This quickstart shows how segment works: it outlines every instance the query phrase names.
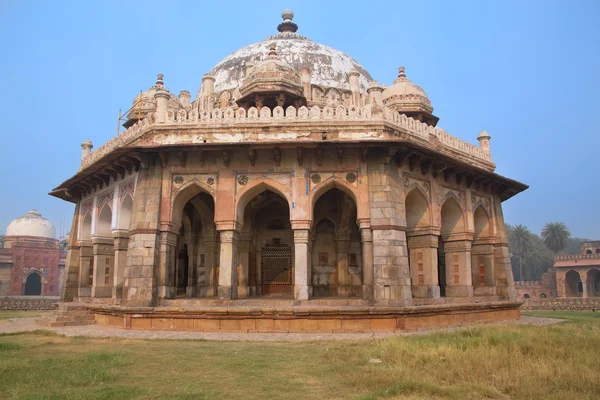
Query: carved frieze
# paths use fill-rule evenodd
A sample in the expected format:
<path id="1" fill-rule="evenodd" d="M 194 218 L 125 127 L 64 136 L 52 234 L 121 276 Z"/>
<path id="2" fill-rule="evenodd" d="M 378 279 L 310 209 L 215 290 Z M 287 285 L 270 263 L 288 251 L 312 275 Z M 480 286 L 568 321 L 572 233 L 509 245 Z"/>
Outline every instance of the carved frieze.
<path id="1" fill-rule="evenodd" d="M 214 173 L 197 174 L 191 173 L 188 174 L 184 173 L 171 174 L 171 183 L 172 181 L 171 191 L 173 195 L 172 198 L 175 198 L 177 193 L 178 193 L 183 189 L 188 187 L 192 184 L 195 184 L 214 195 L 216 188 L 218 174 Z"/>
<path id="2" fill-rule="evenodd" d="M 291 197 L 292 193 L 293 172 L 272 172 L 274 171 L 257 172 L 247 173 L 249 172 L 235 171 L 235 194 L 243 187 L 252 185 L 253 181 L 265 179 L 273 181 L 285 187 L 284 193 L 287 197 Z"/>
<path id="3" fill-rule="evenodd" d="M 357 188 L 360 181 L 360 174 L 358 170 L 345 170 L 343 171 L 307 171 L 307 195 L 309 190 L 315 192 L 320 187 L 333 180 L 343 182 L 347 185 Z"/>

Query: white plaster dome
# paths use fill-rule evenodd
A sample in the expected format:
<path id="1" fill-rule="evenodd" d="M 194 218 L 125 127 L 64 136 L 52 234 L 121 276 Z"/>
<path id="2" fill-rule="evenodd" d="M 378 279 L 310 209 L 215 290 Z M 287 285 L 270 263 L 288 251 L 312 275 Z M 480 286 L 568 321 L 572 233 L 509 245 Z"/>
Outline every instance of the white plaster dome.
<path id="1" fill-rule="evenodd" d="M 34 209 L 23 216 L 12 221 L 8 226 L 6 230 L 6 236 L 30 236 L 50 238 L 55 239 L 56 237 L 56 231 L 51 222 L 44 218 Z"/>
<path id="2" fill-rule="evenodd" d="M 366 69 L 349 55 L 325 45 L 314 42 L 303 36 L 296 33 L 297 25 L 291 21 L 294 14 L 288 10 L 281 14 L 285 21 L 278 26 L 280 33 L 263 41 L 249 45 L 238 50 L 226 57 L 213 68 L 209 74 L 215 78 L 215 93 L 240 87 L 246 76 L 246 70 L 252 67 L 267 58 L 270 44 L 276 44 L 277 54 L 280 60 L 288 64 L 298 71 L 307 67 L 311 75 L 311 84 L 326 87 L 332 87 L 340 89 L 349 89 L 348 78 L 348 73 L 354 70 L 360 72 L 359 83 L 362 90 L 366 90 L 372 80 L 371 76 Z"/>

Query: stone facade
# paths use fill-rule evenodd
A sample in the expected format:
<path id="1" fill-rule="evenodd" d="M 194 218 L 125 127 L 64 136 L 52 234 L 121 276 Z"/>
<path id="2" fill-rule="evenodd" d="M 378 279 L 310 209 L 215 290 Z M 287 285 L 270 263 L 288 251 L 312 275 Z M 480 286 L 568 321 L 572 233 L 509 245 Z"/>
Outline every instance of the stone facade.
<path id="1" fill-rule="evenodd" d="M 527 282 L 516 282 L 515 286 L 517 290 L 518 298 L 525 299 L 556 297 L 562 298 L 579 297 L 585 298 L 592 297 L 600 297 L 600 241 L 591 241 L 582 243 L 581 248 L 581 253 L 574 255 L 557 255 L 553 267 L 543 274 L 541 281 Z"/>
<path id="2" fill-rule="evenodd" d="M 322 68 L 298 67 L 285 61 L 309 56 L 300 51 L 308 39 L 295 34 L 297 27 L 286 10 L 279 33 L 242 80 L 237 78 L 237 57 L 221 63 L 203 79 L 197 98 L 191 102 L 188 90 L 175 97 L 164 85 L 163 76 L 140 98 L 153 98 L 151 103 L 135 103 L 139 113 L 128 113 L 127 130 L 93 152 L 90 141 L 83 142 L 81 167 L 75 175 L 50 193 L 76 204 L 67 260 L 67 282 L 62 300 L 133 308 L 187 303 L 196 299 L 231 301 L 254 298 L 288 298 L 300 303 L 324 298 L 361 300 L 376 306 L 404 307 L 468 303 L 514 302 L 515 296 L 501 203 L 527 187 L 494 173 L 487 132 L 479 135 L 480 146 L 471 145 L 434 126 L 438 120 L 423 90 L 407 79 L 403 67 L 391 90 L 384 90 L 359 66 L 347 73 L 328 58 L 325 47 L 314 47 L 315 59 L 322 59 Z M 322 75 L 327 66 L 336 72 L 327 79 Z M 243 59 L 254 47 L 236 53 Z"/>

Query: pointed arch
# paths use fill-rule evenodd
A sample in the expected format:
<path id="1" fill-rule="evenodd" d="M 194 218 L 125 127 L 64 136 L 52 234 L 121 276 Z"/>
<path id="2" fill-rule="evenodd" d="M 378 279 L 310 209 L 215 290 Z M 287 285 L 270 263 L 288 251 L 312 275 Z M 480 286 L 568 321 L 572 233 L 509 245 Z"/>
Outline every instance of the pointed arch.
<path id="1" fill-rule="evenodd" d="M 312 219 L 314 215 L 315 206 L 320 197 L 332 189 L 337 189 L 348 195 L 354 202 L 357 208 L 357 219 L 368 218 L 368 207 L 359 207 L 358 197 L 358 193 L 355 187 L 340 179 L 334 177 L 334 178 L 324 181 L 315 186 L 310 194 L 311 198 L 311 204 L 310 214 Z"/>
<path id="2" fill-rule="evenodd" d="M 92 229 L 92 217 L 90 212 L 86 212 L 85 215 L 82 220 L 80 230 L 79 236 L 79 240 L 89 240 L 91 239 Z"/>
<path id="3" fill-rule="evenodd" d="M 574 270 L 569 270 L 565 275 L 564 286 L 565 284 L 565 293 L 567 297 L 581 297 L 582 293 L 582 286 L 581 277 L 578 271 Z"/>
<path id="4" fill-rule="evenodd" d="M 182 187 L 173 197 L 171 206 L 171 210 L 170 221 L 178 225 L 183 215 L 183 210 L 186 204 L 194 197 L 202 193 L 206 193 L 208 195 L 212 198 L 213 202 L 215 201 L 214 197 L 211 192 L 210 188 L 203 187 L 205 186 L 197 182 L 191 182 Z"/>
<path id="5" fill-rule="evenodd" d="M 117 225 L 118 229 L 129 230 L 132 211 L 133 209 L 133 198 L 128 192 L 121 201 L 119 208 L 118 217 L 118 221 Z"/>
<path id="6" fill-rule="evenodd" d="M 107 203 L 103 206 L 98 215 L 97 219 L 96 228 L 94 234 L 95 236 L 104 237 L 111 237 L 112 235 L 111 229 L 112 223 L 112 211 Z"/>
<path id="7" fill-rule="evenodd" d="M 478 204 L 475 209 L 473 214 L 474 224 L 474 240 L 490 237 L 492 236 L 491 225 L 491 218 L 486 208 L 482 204 Z"/>
<path id="8" fill-rule="evenodd" d="M 405 198 L 405 209 L 407 229 L 411 230 L 413 229 L 425 227 L 431 225 L 431 220 L 430 205 L 424 192 L 418 185 L 414 185 L 407 194 Z"/>
<path id="9" fill-rule="evenodd" d="M 441 231 L 442 235 L 461 233 L 465 232 L 465 227 L 464 214 L 457 198 L 452 192 L 448 194 L 441 208 Z"/>
<path id="10" fill-rule="evenodd" d="M 290 198 L 286 193 L 286 188 L 280 183 L 270 180 L 268 182 L 263 179 L 257 180 L 251 185 L 249 184 L 242 187 L 236 195 L 235 219 L 239 224 L 243 224 L 244 220 L 244 213 L 249 202 L 259 194 L 267 190 L 277 194 L 282 197 L 286 201 L 290 215 L 292 214 L 292 208 Z"/>

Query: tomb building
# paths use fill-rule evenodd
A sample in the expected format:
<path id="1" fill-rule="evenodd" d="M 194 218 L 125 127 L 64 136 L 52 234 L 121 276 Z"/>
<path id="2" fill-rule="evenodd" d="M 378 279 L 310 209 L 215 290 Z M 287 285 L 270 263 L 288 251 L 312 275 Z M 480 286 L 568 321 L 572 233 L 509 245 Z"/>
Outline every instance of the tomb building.
<path id="1" fill-rule="evenodd" d="M 148 329 L 349 331 L 356 330 L 393 330 L 471 320 L 519 317 L 502 212 L 502 203 L 528 186 L 496 174 L 490 148 L 490 135 L 483 130 L 477 137 L 477 146 L 451 135 L 440 127 L 426 92 L 409 79 L 410 74 L 401 66 L 393 83 L 386 87 L 375 81 L 364 67 L 348 55 L 300 35 L 291 11 L 286 10 L 274 36 L 233 52 L 204 75 L 194 100 L 186 89 L 174 96 L 159 73 L 156 84 L 136 97 L 124 123 L 126 130 L 93 151 L 90 140 L 83 141 L 81 163 L 76 173 L 49 194 L 75 204 L 63 301 L 84 303 L 103 322 L 130 328 Z"/>

